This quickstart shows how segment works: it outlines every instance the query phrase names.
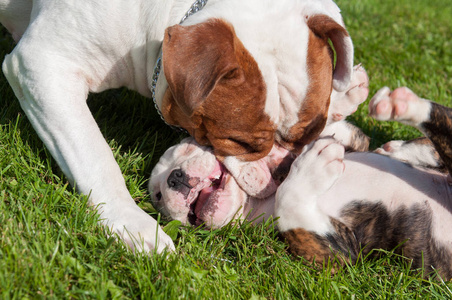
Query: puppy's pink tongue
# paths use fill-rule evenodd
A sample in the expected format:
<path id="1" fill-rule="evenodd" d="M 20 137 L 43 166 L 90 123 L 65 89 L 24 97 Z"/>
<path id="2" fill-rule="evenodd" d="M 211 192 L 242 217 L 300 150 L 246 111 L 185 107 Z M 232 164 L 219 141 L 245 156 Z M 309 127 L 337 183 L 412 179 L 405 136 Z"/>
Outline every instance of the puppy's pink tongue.
<path id="1" fill-rule="evenodd" d="M 221 184 L 223 173 L 225 171 L 223 166 L 217 161 L 215 165 L 215 167 L 213 171 L 207 178 L 211 181 L 211 185 L 201 190 L 199 193 L 194 212 L 198 215 L 214 191 L 218 190 Z"/>
<path id="2" fill-rule="evenodd" d="M 194 211 L 197 216 L 198 216 L 200 212 L 203 208 L 208 199 L 211 194 L 215 189 L 212 185 L 211 187 L 208 187 L 202 190 L 201 191 L 198 197 Z"/>

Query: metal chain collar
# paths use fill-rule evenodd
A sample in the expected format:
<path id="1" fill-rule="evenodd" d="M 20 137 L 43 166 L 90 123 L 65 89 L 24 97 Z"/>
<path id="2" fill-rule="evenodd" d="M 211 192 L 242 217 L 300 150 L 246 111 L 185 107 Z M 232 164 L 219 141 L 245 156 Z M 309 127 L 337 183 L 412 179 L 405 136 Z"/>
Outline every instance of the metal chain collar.
<path id="1" fill-rule="evenodd" d="M 152 80 L 150 85 L 150 89 L 153 102 L 156 109 L 160 117 L 166 124 L 174 129 L 182 132 L 187 133 L 185 129 L 167 123 L 162 114 L 159 106 L 157 105 L 156 94 L 155 92 L 158 79 L 161 71 L 162 53 L 162 49 L 160 49 L 159 55 L 156 62 L 153 73 Z M 190 16 L 203 9 L 206 4 L 207 4 L 208 0 L 198 0 L 194 2 L 194 3 L 183 17 L 179 24 L 181 24 Z"/>

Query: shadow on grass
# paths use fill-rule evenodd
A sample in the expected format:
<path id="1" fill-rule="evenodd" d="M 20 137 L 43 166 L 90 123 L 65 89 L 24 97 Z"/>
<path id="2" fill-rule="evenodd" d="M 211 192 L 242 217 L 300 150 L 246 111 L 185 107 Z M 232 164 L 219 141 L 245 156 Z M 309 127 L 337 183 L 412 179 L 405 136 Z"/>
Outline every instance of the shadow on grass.
<path id="1" fill-rule="evenodd" d="M 139 175 L 147 177 L 163 152 L 169 147 L 182 139 L 184 135 L 173 130 L 164 123 L 156 111 L 152 100 L 124 88 L 106 91 L 98 94 L 91 94 L 88 98 L 88 105 L 96 121 L 104 136 L 110 145 L 114 144 L 120 147 L 120 153 L 126 152 L 139 153 L 149 158 L 144 167 L 139 169 Z M 42 157 L 50 157 L 43 144 L 27 119 L 4 75 L 0 73 L 0 125 L 16 124 L 22 138 Z M 3 57 L 14 49 L 14 43 L 6 29 L 0 26 L 0 56 L 3 62 Z M 61 174 L 54 161 L 52 159 L 52 167 L 57 174 Z"/>

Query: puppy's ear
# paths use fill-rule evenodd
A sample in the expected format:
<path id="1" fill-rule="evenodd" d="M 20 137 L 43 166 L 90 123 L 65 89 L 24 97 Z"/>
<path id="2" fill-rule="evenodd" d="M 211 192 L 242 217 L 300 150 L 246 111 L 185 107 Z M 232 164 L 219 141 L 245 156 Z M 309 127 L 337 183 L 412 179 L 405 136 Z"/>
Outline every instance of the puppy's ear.
<path id="1" fill-rule="evenodd" d="M 233 27 L 224 21 L 217 19 L 190 26 L 175 25 L 166 29 L 163 45 L 163 68 L 171 92 L 175 101 L 185 115 L 190 116 L 198 110 L 220 80 L 228 80 L 229 84 L 241 84 L 245 79 L 241 67 L 237 59 L 236 50 L 236 44 L 241 42 L 236 37 Z"/>
<path id="2" fill-rule="evenodd" d="M 338 91 L 343 91 L 346 89 L 350 82 L 353 70 L 353 57 L 354 53 L 352 41 L 346 29 L 332 18 L 323 14 L 318 14 L 307 17 L 307 24 L 311 31 L 318 36 L 326 39 L 330 39 L 333 44 L 336 54 L 336 64 L 333 76 L 333 88 Z"/>

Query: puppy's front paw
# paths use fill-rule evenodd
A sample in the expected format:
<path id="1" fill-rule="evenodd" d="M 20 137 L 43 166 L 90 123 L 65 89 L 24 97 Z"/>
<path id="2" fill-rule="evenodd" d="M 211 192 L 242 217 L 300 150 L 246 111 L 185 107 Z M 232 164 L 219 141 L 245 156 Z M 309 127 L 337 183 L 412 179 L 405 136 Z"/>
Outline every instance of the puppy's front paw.
<path id="1" fill-rule="evenodd" d="M 352 77 L 349 87 L 343 92 L 339 92 L 333 89 L 331 96 L 331 102 L 328 114 L 328 122 L 336 122 L 344 119 L 356 111 L 359 105 L 367 99 L 369 91 L 368 87 L 369 85 L 369 79 L 367 74 L 365 70 L 361 65 L 354 66 L 354 71 Z"/>
<path id="2" fill-rule="evenodd" d="M 134 204 L 130 205 L 125 204 L 119 207 L 102 207 L 101 210 L 102 223 L 108 227 L 113 232 L 117 233 L 122 240 L 130 247 L 132 251 L 143 252 L 151 254 L 153 252 L 162 253 L 165 248 L 169 251 L 174 251 L 175 249 L 173 241 L 162 229 L 153 218 Z"/>
<path id="3" fill-rule="evenodd" d="M 345 148 L 333 138 L 327 137 L 318 140 L 308 146 L 298 158 L 294 162 L 288 177 L 283 184 L 293 184 L 299 187 L 302 186 L 304 187 L 299 189 L 305 193 L 310 193 L 317 196 L 322 194 L 330 188 L 342 174 L 345 168 L 343 161 Z"/>
<path id="4" fill-rule="evenodd" d="M 419 97 L 407 87 L 400 87 L 391 92 L 391 90 L 387 87 L 382 87 L 371 100 L 369 104 L 369 115 L 378 120 L 386 121 L 390 120 L 394 121 L 398 121 L 411 126 L 417 126 L 426 119 L 428 119 L 428 115 L 430 110 L 429 102 Z"/>
<path id="5" fill-rule="evenodd" d="M 302 228 L 308 231 L 315 231 L 319 233 L 326 233 L 331 231 L 329 216 L 322 212 L 317 205 L 317 199 L 333 186 L 336 181 L 343 173 L 345 166 L 343 162 L 344 154 L 344 147 L 332 138 L 322 138 L 309 145 L 295 161 L 292 165 L 289 175 L 277 190 L 275 205 L 275 216 L 279 218 L 278 223 L 279 230 L 282 232 L 296 228 Z"/>

